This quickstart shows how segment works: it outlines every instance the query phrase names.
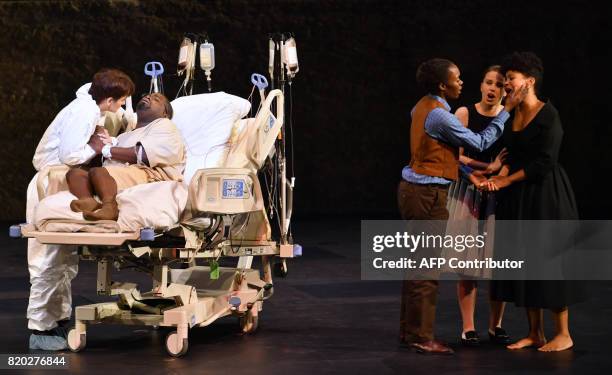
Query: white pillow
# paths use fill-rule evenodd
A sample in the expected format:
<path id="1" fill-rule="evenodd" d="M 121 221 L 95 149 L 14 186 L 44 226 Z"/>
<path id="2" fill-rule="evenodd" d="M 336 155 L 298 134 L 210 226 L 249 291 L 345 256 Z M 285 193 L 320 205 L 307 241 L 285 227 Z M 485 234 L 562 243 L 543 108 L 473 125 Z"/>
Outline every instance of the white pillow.
<path id="1" fill-rule="evenodd" d="M 222 92 L 217 93 L 203 94 L 181 97 L 176 99 L 171 102 L 174 112 L 173 120 L 183 136 L 187 151 L 187 158 L 184 175 L 184 181 L 187 186 L 197 169 L 204 168 L 218 167 L 227 151 L 227 145 L 234 123 L 246 115 L 249 111 L 251 106 L 248 100 Z"/>

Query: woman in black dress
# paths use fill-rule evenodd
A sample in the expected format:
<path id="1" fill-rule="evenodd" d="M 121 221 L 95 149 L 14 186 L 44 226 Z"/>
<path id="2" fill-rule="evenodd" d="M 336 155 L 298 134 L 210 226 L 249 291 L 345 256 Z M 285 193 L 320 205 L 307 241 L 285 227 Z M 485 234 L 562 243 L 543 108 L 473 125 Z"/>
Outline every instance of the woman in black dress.
<path id="1" fill-rule="evenodd" d="M 543 74 L 543 64 L 535 54 L 528 52 L 516 52 L 503 59 L 502 70 L 506 77 L 505 90 L 509 93 L 526 84 L 529 90 L 525 99 L 513 112 L 512 126 L 507 126 L 502 139 L 509 152 L 508 164 L 503 167 L 500 175 L 490 178 L 493 190 L 502 189 L 503 194 L 498 197 L 497 220 L 578 220 L 578 215 L 574 196 L 569 179 L 558 161 L 563 132 L 558 112 L 551 103 L 541 101 L 537 95 Z M 579 282 L 543 280 L 523 281 L 492 281 L 492 297 L 499 300 L 513 302 L 518 306 L 526 307 L 529 324 L 529 335 L 509 346 L 509 350 L 535 346 L 541 351 L 559 351 L 571 348 L 573 344 L 568 325 L 568 306 L 585 299 Z M 544 336 L 543 323 L 543 309 L 552 310 L 556 333 L 553 339 L 547 342 Z"/>

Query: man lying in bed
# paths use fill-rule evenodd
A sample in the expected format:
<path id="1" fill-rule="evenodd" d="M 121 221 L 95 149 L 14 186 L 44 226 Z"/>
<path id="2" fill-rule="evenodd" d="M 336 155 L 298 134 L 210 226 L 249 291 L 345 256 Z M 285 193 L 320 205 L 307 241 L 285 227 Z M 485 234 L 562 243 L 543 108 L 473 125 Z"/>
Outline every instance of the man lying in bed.
<path id="1" fill-rule="evenodd" d="M 160 93 L 153 93 L 142 98 L 136 106 L 138 124 L 134 130 L 124 133 L 113 139 L 101 135 L 107 143 L 102 150 L 105 160 L 102 167 L 87 169 L 73 168 L 66 175 L 69 191 L 79 199 L 71 201 L 70 208 L 76 212 L 83 212 L 83 217 L 88 220 L 117 220 L 119 212 L 116 197 L 118 191 L 140 184 L 159 181 L 180 181 L 185 164 L 185 149 L 181 135 L 172 121 L 173 109 L 167 98 Z M 95 199 L 94 195 L 98 195 L 101 204 Z"/>

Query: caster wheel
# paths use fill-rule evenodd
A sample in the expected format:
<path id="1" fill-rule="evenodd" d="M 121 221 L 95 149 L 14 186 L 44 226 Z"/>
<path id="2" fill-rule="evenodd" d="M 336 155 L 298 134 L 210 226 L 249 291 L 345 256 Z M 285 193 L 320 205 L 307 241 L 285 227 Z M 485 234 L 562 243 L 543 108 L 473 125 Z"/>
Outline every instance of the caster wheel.
<path id="1" fill-rule="evenodd" d="M 78 352 L 84 349 L 86 345 L 86 333 L 77 334 L 76 328 L 73 328 L 68 332 L 67 341 L 69 349 L 73 352 Z"/>
<path id="2" fill-rule="evenodd" d="M 239 318 L 239 321 L 242 334 L 254 334 L 258 331 L 259 327 L 258 320 L 259 316 L 254 316 L 249 312 Z"/>
<path id="3" fill-rule="evenodd" d="M 275 276 L 284 278 L 287 276 L 288 272 L 287 265 L 286 267 L 286 263 L 284 260 L 282 261 L 274 264 L 274 274 Z"/>
<path id="4" fill-rule="evenodd" d="M 180 357 L 186 354 L 188 349 L 188 339 L 183 339 L 179 338 L 177 331 L 171 331 L 166 337 L 165 344 L 166 342 L 166 349 L 169 355 L 173 357 Z"/>

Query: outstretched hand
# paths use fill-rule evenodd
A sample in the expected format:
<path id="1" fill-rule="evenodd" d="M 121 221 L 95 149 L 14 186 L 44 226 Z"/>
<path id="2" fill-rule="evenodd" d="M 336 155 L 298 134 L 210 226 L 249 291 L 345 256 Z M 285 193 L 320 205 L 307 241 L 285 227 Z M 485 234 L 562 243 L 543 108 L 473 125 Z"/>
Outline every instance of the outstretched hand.
<path id="1" fill-rule="evenodd" d="M 488 181 L 487 179 L 481 172 L 477 171 L 473 171 L 468 177 L 470 181 L 477 189 L 482 190 L 486 190 L 486 189 L 488 185 Z"/>
<path id="2" fill-rule="evenodd" d="M 112 140 L 110 135 L 107 129 L 103 127 L 97 126 L 94 134 L 96 134 L 101 138 L 105 145 L 106 144 L 112 143 Z"/>
<path id="3" fill-rule="evenodd" d="M 485 182 L 481 183 L 480 187 L 484 190 L 489 191 L 497 191 L 506 187 L 510 185 L 511 183 L 510 179 L 506 176 L 493 176 Z"/>
<path id="4" fill-rule="evenodd" d="M 507 149 L 503 148 L 493 161 L 490 163 L 488 165 L 484 172 L 486 174 L 491 174 L 495 173 L 501 169 L 507 157 L 508 153 Z"/>

